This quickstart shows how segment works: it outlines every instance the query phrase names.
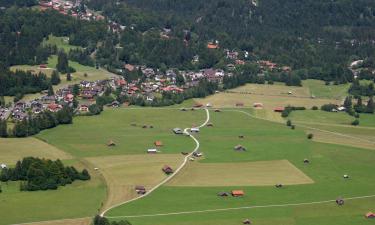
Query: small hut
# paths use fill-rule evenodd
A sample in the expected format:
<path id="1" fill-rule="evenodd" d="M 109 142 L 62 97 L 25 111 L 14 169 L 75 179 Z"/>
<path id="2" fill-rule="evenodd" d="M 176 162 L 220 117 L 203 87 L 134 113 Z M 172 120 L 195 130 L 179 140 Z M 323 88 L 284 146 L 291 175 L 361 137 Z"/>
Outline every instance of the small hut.
<path id="1" fill-rule="evenodd" d="M 346 174 L 344 175 L 343 176 L 344 179 L 349 179 L 349 175 Z"/>
<path id="2" fill-rule="evenodd" d="M 283 185 L 279 183 L 280 184 L 276 184 L 275 187 L 278 188 L 282 188 L 283 186 Z"/>
<path id="3" fill-rule="evenodd" d="M 304 161 L 302 161 L 306 164 L 309 164 L 310 162 L 310 160 L 308 159 L 304 159 Z"/>
<path id="4" fill-rule="evenodd" d="M 209 123 L 205 126 L 209 127 L 213 127 L 213 124 L 211 123 Z"/>
<path id="5" fill-rule="evenodd" d="M 142 128 L 144 128 L 144 129 L 149 127 L 147 125 L 143 125 Z"/>
<path id="6" fill-rule="evenodd" d="M 155 127 L 152 125 L 150 125 L 149 128 L 151 128 L 151 129 Z"/>
<path id="7" fill-rule="evenodd" d="M 367 212 L 369 213 L 365 214 L 365 217 L 368 219 L 375 219 L 375 213 L 371 212 Z"/>
<path id="8" fill-rule="evenodd" d="M 116 146 L 115 142 L 112 140 L 110 140 L 107 144 L 108 147 L 112 147 Z"/>
<path id="9" fill-rule="evenodd" d="M 155 140 L 154 145 L 157 147 L 162 147 L 163 145 L 162 141 L 158 141 L 160 140 L 156 141 Z"/>
<path id="10" fill-rule="evenodd" d="M 221 112 L 221 110 L 219 109 L 215 109 L 214 112 Z"/>
<path id="11" fill-rule="evenodd" d="M 233 197 L 240 197 L 244 196 L 244 191 L 242 190 L 233 190 L 231 193 Z"/>
<path id="12" fill-rule="evenodd" d="M 249 219 L 245 219 L 243 222 L 243 224 L 251 224 L 251 221 Z"/>
<path id="13" fill-rule="evenodd" d="M 244 146 L 240 145 L 236 145 L 234 148 L 234 150 L 239 151 L 246 151 L 246 148 Z"/>
<path id="14" fill-rule="evenodd" d="M 240 135 L 238 136 L 240 139 L 244 139 L 244 135 Z"/>
<path id="15" fill-rule="evenodd" d="M 146 190 L 144 186 L 136 186 L 135 189 L 137 193 L 137 194 L 141 194 L 142 195 L 146 193 Z"/>
<path id="16" fill-rule="evenodd" d="M 179 110 L 181 111 L 187 111 L 186 108 L 182 108 L 182 109 Z"/>
<path id="17" fill-rule="evenodd" d="M 228 192 L 219 192 L 218 195 L 220 197 L 226 197 L 230 195 Z"/>
<path id="18" fill-rule="evenodd" d="M 344 199 L 342 199 L 341 197 L 336 199 L 336 204 L 340 206 L 344 205 L 345 201 L 344 203 Z"/>
<path id="19" fill-rule="evenodd" d="M 173 173 L 174 172 L 172 168 L 169 166 L 165 165 L 162 169 L 163 172 L 168 175 Z"/>
<path id="20" fill-rule="evenodd" d="M 200 157 L 204 155 L 200 152 L 194 152 L 193 155 L 195 157 Z"/>

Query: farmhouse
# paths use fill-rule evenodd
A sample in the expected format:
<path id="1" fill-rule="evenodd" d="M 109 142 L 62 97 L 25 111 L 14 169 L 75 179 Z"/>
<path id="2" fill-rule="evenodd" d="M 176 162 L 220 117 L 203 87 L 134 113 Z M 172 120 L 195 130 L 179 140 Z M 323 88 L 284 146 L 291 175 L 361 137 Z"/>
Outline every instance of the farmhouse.
<path id="1" fill-rule="evenodd" d="M 240 197 L 244 196 L 244 191 L 242 190 L 232 190 L 231 194 L 232 194 L 233 197 Z"/>
<path id="2" fill-rule="evenodd" d="M 173 173 L 174 172 L 172 168 L 169 166 L 165 165 L 162 169 L 163 172 L 168 175 Z"/>
<path id="3" fill-rule="evenodd" d="M 183 134 L 183 132 L 181 128 L 174 128 L 173 131 L 175 134 Z"/>
<path id="4" fill-rule="evenodd" d="M 164 144 L 160 141 L 155 141 L 154 144 L 156 147 L 162 147 L 163 145 Z"/>

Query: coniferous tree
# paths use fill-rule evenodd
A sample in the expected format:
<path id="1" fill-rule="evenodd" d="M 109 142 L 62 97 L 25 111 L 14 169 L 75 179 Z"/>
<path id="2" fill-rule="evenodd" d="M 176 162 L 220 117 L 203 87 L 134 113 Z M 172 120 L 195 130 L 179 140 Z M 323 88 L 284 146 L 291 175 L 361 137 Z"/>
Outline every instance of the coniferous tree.
<path id="1" fill-rule="evenodd" d="M 54 92 L 52 84 L 50 84 L 48 88 L 48 96 L 54 96 Z"/>
<path id="2" fill-rule="evenodd" d="M 4 120 L 0 120 L 0 137 L 8 137 L 7 124 L 8 123 Z"/>
<path id="3" fill-rule="evenodd" d="M 54 70 L 51 75 L 51 83 L 52 85 L 56 85 L 60 83 L 61 82 L 59 72 L 56 70 Z"/>
<path id="4" fill-rule="evenodd" d="M 67 54 L 63 51 L 59 51 L 58 56 L 58 58 L 56 68 L 59 72 L 64 73 L 66 73 L 70 72 L 69 69 L 69 63 Z"/>
<path id="5" fill-rule="evenodd" d="M 375 109 L 375 105 L 374 102 L 373 97 L 370 97 L 370 98 L 367 104 L 366 108 L 366 112 L 369 113 L 374 113 Z"/>

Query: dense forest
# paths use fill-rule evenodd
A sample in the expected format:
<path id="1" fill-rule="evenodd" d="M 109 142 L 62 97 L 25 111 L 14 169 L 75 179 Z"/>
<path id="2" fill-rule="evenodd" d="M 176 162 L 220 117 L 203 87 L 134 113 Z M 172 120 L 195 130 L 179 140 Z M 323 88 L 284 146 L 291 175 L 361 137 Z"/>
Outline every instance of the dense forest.
<path id="1" fill-rule="evenodd" d="M 5 168 L 1 170 L 0 180 L 3 182 L 12 181 L 21 181 L 20 187 L 21 191 L 29 191 L 46 190 L 50 189 L 52 190 L 56 189 L 60 186 L 64 186 L 70 184 L 76 180 L 89 180 L 90 176 L 87 170 L 83 168 L 82 172 L 78 172 L 76 168 L 71 166 L 66 166 L 59 160 L 54 161 L 50 160 L 31 157 L 26 157 L 16 163 L 16 166 L 13 168 Z"/>
<path id="2" fill-rule="evenodd" d="M 375 50 L 375 2 L 370 0 L 349 1 L 339 0 L 332 1 L 318 0 L 295 1 L 291 0 L 282 1 L 272 0 L 251 1 L 239 0 L 209 0 L 205 1 L 197 0 L 183 0 L 179 1 L 171 0 L 124 0 L 120 1 L 92 0 L 88 2 L 90 7 L 101 10 L 113 20 L 127 27 L 118 40 L 107 36 L 106 45 L 101 50 L 98 58 L 105 61 L 110 51 L 117 53 L 112 59 L 118 58 L 122 61 L 137 64 L 147 64 L 154 67 L 159 67 L 204 68 L 223 65 L 222 52 L 224 48 L 250 52 L 249 60 L 266 59 L 271 60 L 282 65 L 287 65 L 295 69 L 308 69 L 309 78 L 343 82 L 350 81 L 350 72 L 346 69 L 352 60 L 369 58 Z M 211 51 L 206 48 L 207 42 L 217 40 L 221 50 Z M 199 55 L 201 60 L 198 65 L 192 65 L 191 60 L 194 55 Z M 167 29 L 168 39 L 160 38 L 160 32 Z M 114 48 L 114 43 L 121 46 L 120 50 Z"/>

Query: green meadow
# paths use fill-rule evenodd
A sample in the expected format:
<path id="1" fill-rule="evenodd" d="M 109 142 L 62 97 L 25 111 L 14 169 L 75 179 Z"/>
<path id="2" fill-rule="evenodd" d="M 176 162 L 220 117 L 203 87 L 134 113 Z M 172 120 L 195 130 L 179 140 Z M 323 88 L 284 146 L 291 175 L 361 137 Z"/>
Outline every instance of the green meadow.
<path id="1" fill-rule="evenodd" d="M 220 113 L 211 112 L 211 121 L 214 126 L 203 128 L 197 136 L 201 144 L 201 150 L 204 154 L 204 159 L 192 163 L 203 163 L 212 164 L 219 163 L 224 167 L 225 163 L 242 162 L 249 162 L 286 159 L 306 175 L 312 179 L 315 183 L 300 185 L 288 185 L 282 188 L 278 189 L 273 186 L 252 186 L 251 183 L 243 186 L 211 187 L 178 187 L 164 186 L 145 198 L 113 209 L 107 213 L 109 217 L 179 212 L 237 207 L 267 205 L 299 203 L 332 200 L 338 197 L 351 197 L 375 194 L 375 174 L 370 171 L 375 171 L 375 151 L 332 144 L 317 143 L 307 139 L 304 130 L 300 129 L 293 130 L 282 124 L 252 118 L 243 113 L 228 110 Z M 252 209 L 211 213 L 203 213 L 169 216 L 127 218 L 136 225 L 150 224 L 152 220 L 153 224 L 215 224 L 219 221 L 225 221 L 229 224 L 240 224 L 245 217 L 263 224 L 330 224 L 337 220 L 339 224 L 369 224 L 364 218 L 364 214 L 372 210 L 375 203 L 375 198 L 348 201 L 348 206 L 339 207 L 333 202 L 324 204 L 279 208 Z M 245 190 L 245 196 L 238 198 L 229 197 L 225 198 L 216 196 L 218 192 L 235 190 L 240 189 Z M 248 149 L 244 152 L 233 151 L 233 146 L 240 144 Z M 302 163 L 305 158 L 310 159 L 310 164 Z M 343 179 L 344 174 L 350 175 L 350 179 Z M 238 135 L 244 135 L 244 139 L 239 139 Z"/>

